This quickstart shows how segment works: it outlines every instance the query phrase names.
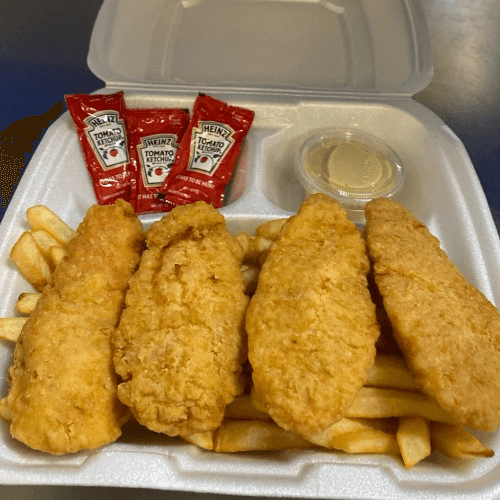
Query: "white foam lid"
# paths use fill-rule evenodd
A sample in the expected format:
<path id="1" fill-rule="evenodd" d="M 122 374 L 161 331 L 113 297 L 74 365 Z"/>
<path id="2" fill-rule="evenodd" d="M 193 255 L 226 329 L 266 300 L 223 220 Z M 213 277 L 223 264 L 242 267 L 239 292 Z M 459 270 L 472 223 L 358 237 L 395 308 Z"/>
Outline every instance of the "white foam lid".
<path id="1" fill-rule="evenodd" d="M 425 88 L 432 78 L 432 60 L 429 39 L 424 16 L 420 3 L 401 0 L 150 0 L 143 2 L 132 0 L 106 0 L 102 6 L 93 31 L 87 63 L 96 75 L 110 85 L 160 86 L 166 89 L 180 86 L 197 90 L 209 87 L 250 91 L 298 91 L 320 93 L 411 95 Z"/>

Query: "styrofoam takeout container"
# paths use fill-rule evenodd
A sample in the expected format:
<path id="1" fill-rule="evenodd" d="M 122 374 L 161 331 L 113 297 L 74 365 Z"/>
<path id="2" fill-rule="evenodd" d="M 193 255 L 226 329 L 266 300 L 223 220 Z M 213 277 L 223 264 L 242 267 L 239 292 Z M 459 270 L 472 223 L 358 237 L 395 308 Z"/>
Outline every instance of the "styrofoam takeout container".
<path id="1" fill-rule="evenodd" d="M 357 127 L 389 144 L 405 165 L 406 185 L 394 196 L 429 226 L 461 271 L 497 305 L 500 300 L 500 242 L 477 176 L 462 144 L 436 115 L 410 98 L 432 80 L 432 66 L 429 42 L 421 6 L 414 0 L 146 0 L 104 0 L 91 40 L 88 64 L 95 74 L 108 83 L 102 93 L 123 90 L 130 106 L 191 106 L 198 91 L 205 91 L 230 103 L 253 109 L 256 114 L 222 210 L 232 231 L 251 231 L 261 222 L 294 214 L 305 195 L 293 171 L 293 159 L 301 142 L 317 130 L 332 127 Z M 467 461 L 450 461 L 437 454 L 408 471 L 397 458 L 312 451 L 220 455 L 147 434 L 138 439 L 125 439 L 95 451 L 57 458 L 36 452 L 10 439 L 7 423 L 0 422 L 0 482 L 6 484 L 38 484 L 120 486 L 266 496 L 391 499 L 452 498 L 482 499 L 500 497 L 500 457 Z M 0 226 L 1 316 L 13 316 L 16 297 L 30 287 L 19 275 L 8 257 L 12 245 L 26 227 L 25 209 L 34 204 L 46 204 L 75 227 L 95 198 L 72 121 L 67 112 L 50 127 L 31 161 Z M 5 394 L 12 346 L 0 345 L 0 392 Z M 480 436 L 493 449 L 500 450 L 498 433 Z M 145 227 L 160 216 L 150 215 L 142 217 Z"/>

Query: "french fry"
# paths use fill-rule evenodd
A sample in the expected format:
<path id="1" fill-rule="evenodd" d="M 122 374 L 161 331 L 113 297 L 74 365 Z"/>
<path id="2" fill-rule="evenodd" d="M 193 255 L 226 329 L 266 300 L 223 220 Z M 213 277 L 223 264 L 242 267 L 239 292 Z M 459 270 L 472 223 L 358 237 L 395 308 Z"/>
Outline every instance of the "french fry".
<path id="1" fill-rule="evenodd" d="M 249 240 L 250 238 L 247 233 L 243 232 L 240 232 L 234 236 L 234 240 L 239 244 L 242 250 L 243 254 L 243 261 L 248 260 L 247 255 L 249 251 L 250 244 Z"/>
<path id="2" fill-rule="evenodd" d="M 264 251 L 260 253 L 259 253 L 256 258 L 258 264 L 262 267 L 266 260 L 269 252 L 268 251 Z"/>
<path id="3" fill-rule="evenodd" d="M 0 399 L 0 418 L 3 418 L 5 421 L 9 422 L 13 419 L 12 418 L 7 401 L 7 397 L 3 397 L 5 398 Z"/>
<path id="4" fill-rule="evenodd" d="M 381 387 L 398 389 L 419 391 L 419 387 L 413 376 L 407 367 L 403 359 L 393 356 L 380 354 L 376 356 L 373 366 L 368 373 L 364 386 L 369 387 Z"/>
<path id="5" fill-rule="evenodd" d="M 60 243 L 54 238 L 45 230 L 40 229 L 31 231 L 31 233 L 38 247 L 43 255 L 49 263 L 52 269 L 55 267 L 51 261 L 50 250 L 51 247 L 60 247 Z"/>
<path id="6" fill-rule="evenodd" d="M 432 446 L 449 458 L 470 459 L 480 457 L 494 457 L 494 451 L 486 446 L 474 436 L 460 426 L 456 425 L 450 425 L 438 422 L 430 422 L 430 431 Z"/>
<path id="7" fill-rule="evenodd" d="M 355 433 L 359 433 L 363 431 L 377 431 L 395 436 L 396 434 L 397 425 L 393 419 L 358 419 L 344 418 L 333 424 L 326 429 L 313 436 L 307 436 L 307 439 L 313 443 L 326 448 L 330 448 L 339 449 L 336 441 L 339 436 Z"/>
<path id="8" fill-rule="evenodd" d="M 411 468 L 431 454 L 431 443 L 429 427 L 426 420 L 419 416 L 414 417 L 404 417 L 400 418 L 397 434 L 397 439 L 405 467 Z"/>
<path id="9" fill-rule="evenodd" d="M 14 317 L 10 318 L 0 318 L 0 339 L 16 343 L 28 318 L 24 317 Z"/>
<path id="10" fill-rule="evenodd" d="M 273 240 L 266 238 L 262 236 L 256 236 L 254 240 L 254 246 L 257 253 L 260 254 L 264 252 L 268 252 L 271 247 L 273 243 Z"/>
<path id="11" fill-rule="evenodd" d="M 255 407 L 249 395 L 243 395 L 235 398 L 226 408 L 225 418 L 244 420 L 262 420 L 267 421 L 271 419 L 267 412 L 263 412 Z"/>
<path id="12" fill-rule="evenodd" d="M 245 284 L 245 294 L 251 294 L 255 291 L 257 284 L 260 271 L 260 267 L 258 265 L 247 263 L 249 264 L 243 264 L 241 268 Z"/>
<path id="13" fill-rule="evenodd" d="M 356 396 L 352 406 L 348 411 L 346 416 L 352 418 L 377 418 L 400 417 L 420 416 L 428 420 L 438 421 L 446 423 L 455 423 L 453 417 L 440 408 L 439 405 L 422 393 L 391 389 L 362 387 Z"/>
<path id="14" fill-rule="evenodd" d="M 51 270 L 47 261 L 38 247 L 30 231 L 25 231 L 19 238 L 14 245 L 10 253 L 11 258 L 21 273 L 37 291 L 41 291 L 51 279 Z"/>
<path id="15" fill-rule="evenodd" d="M 264 403 L 257 392 L 255 388 L 256 387 L 252 385 L 250 393 L 250 398 L 251 402 L 255 409 L 259 411 L 264 413 L 268 413 L 267 409 Z"/>
<path id="16" fill-rule="evenodd" d="M 287 220 L 287 218 L 283 218 L 281 219 L 276 219 L 268 221 L 259 225 L 256 229 L 256 235 L 261 236 L 267 239 L 272 240 L 276 240 L 278 237 L 281 230 L 283 226 Z"/>
<path id="17" fill-rule="evenodd" d="M 327 448 L 341 450 L 351 453 L 379 453 L 395 455 L 399 455 L 399 447 L 396 436 L 396 425 L 392 419 L 361 419 L 344 418 L 320 433 L 313 436 L 306 436 L 311 443 Z M 250 399 L 252 406 L 262 413 L 266 414 L 266 408 L 259 396 L 254 387 L 251 388 Z"/>
<path id="18" fill-rule="evenodd" d="M 41 296 L 41 293 L 26 293 L 28 292 L 20 294 L 16 303 L 16 309 L 19 313 L 27 315 L 31 315 L 35 309 L 37 303 Z"/>
<path id="19" fill-rule="evenodd" d="M 339 450 L 352 454 L 373 454 L 396 455 L 400 455 L 399 446 L 395 435 L 375 429 L 366 429 L 364 430 L 356 431 L 339 435 L 331 440 L 331 448 Z"/>
<path id="20" fill-rule="evenodd" d="M 214 432 L 210 431 L 205 431 L 207 432 L 202 432 L 182 437 L 185 441 L 198 447 L 203 449 L 210 450 L 214 450 Z"/>
<path id="21" fill-rule="evenodd" d="M 52 246 L 49 250 L 49 257 L 55 269 L 58 265 L 59 265 L 66 255 L 67 253 L 66 249 L 62 247 L 58 246 Z"/>
<path id="22" fill-rule="evenodd" d="M 242 232 L 243 233 L 239 233 L 234 237 L 241 247 L 243 252 L 243 261 L 249 261 L 254 260 L 258 257 L 258 252 L 255 246 L 255 237 L 250 236 L 246 233 Z"/>
<path id="23" fill-rule="evenodd" d="M 252 451 L 275 450 L 296 449 L 311 448 L 311 443 L 300 436 L 284 430 L 272 422 L 244 420 L 225 420 L 216 432 L 215 437 L 214 450 L 217 452 L 231 452 Z"/>
<path id="24" fill-rule="evenodd" d="M 35 205 L 35 206 L 28 208 L 26 214 L 29 224 L 32 230 L 44 230 L 48 233 L 64 247 L 75 235 L 77 233 L 71 228 L 57 215 L 50 209 L 43 205 Z"/>

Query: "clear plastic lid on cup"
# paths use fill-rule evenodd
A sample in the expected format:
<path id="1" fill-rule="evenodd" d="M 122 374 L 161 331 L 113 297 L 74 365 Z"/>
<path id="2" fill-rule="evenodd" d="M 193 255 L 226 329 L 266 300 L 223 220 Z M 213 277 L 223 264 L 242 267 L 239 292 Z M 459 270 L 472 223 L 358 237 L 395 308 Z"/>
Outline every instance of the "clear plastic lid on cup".
<path id="1" fill-rule="evenodd" d="M 364 223 L 364 206 L 370 199 L 393 196 L 404 184 L 404 172 L 402 163 L 394 151 L 381 140 L 357 129 L 329 129 L 317 133 L 308 138 L 299 149 L 296 159 L 296 167 L 300 182 L 308 195 L 319 192 L 326 194 L 338 200 L 346 210 L 350 218 L 357 223 Z"/>

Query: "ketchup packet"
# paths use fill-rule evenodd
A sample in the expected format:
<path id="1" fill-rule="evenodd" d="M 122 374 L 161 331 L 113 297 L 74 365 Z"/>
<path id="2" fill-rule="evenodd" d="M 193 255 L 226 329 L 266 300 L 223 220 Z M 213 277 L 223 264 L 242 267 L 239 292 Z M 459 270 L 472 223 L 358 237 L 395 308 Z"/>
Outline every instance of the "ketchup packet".
<path id="1" fill-rule="evenodd" d="M 158 197 L 171 206 L 186 204 L 202 200 L 219 209 L 222 205 L 225 188 L 230 180 L 244 139 L 254 119 L 254 112 L 248 109 L 229 105 L 219 100 L 204 94 L 199 94 L 194 105 L 191 119 L 179 147 L 176 160 L 169 175 L 162 186 L 162 194 Z"/>
<path id="2" fill-rule="evenodd" d="M 132 169 L 128 153 L 126 128 L 124 120 L 125 104 L 123 92 L 119 92 L 112 94 L 74 94 L 66 95 L 65 99 L 71 116 L 76 126 L 80 143 L 93 184 L 98 204 L 113 204 L 119 197 L 129 201 Z"/>
<path id="3" fill-rule="evenodd" d="M 179 143 L 189 122 L 189 111 L 182 109 L 128 109 L 126 113 L 126 119 L 129 143 L 129 153 L 132 166 L 134 170 L 134 179 L 131 185 L 131 192 L 130 201 L 137 214 L 162 212 L 170 209 L 166 204 L 157 199 L 157 195 L 161 186 L 167 177 L 176 158 Z"/>

